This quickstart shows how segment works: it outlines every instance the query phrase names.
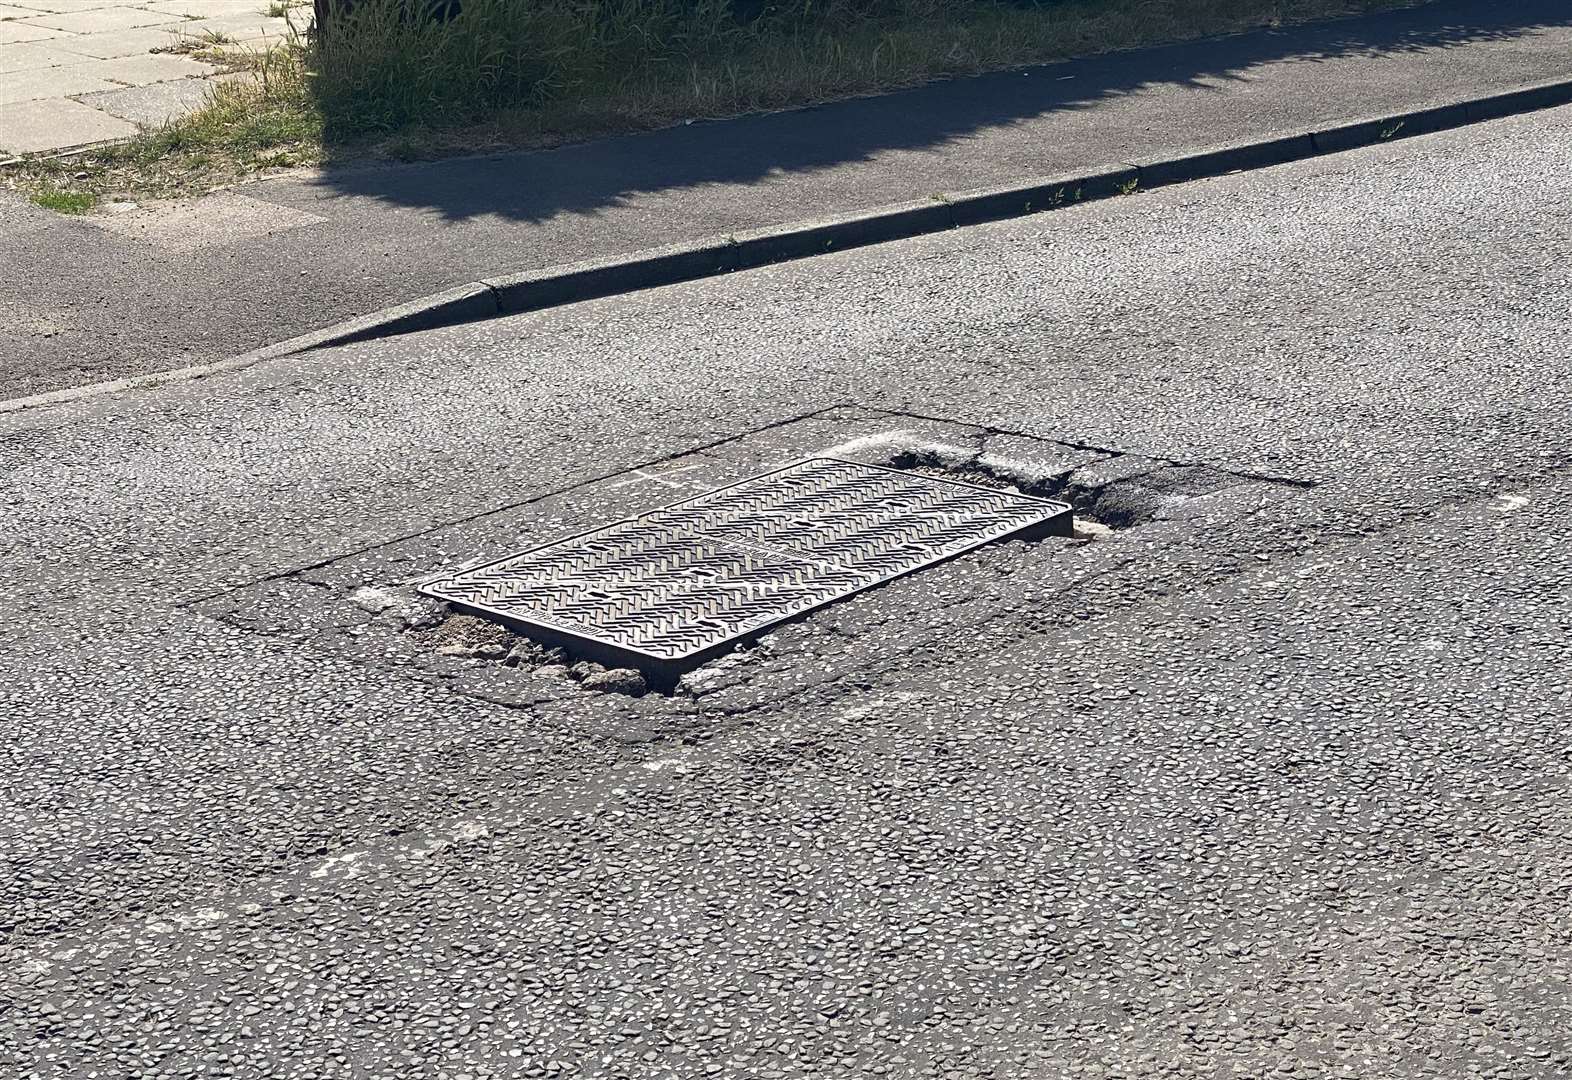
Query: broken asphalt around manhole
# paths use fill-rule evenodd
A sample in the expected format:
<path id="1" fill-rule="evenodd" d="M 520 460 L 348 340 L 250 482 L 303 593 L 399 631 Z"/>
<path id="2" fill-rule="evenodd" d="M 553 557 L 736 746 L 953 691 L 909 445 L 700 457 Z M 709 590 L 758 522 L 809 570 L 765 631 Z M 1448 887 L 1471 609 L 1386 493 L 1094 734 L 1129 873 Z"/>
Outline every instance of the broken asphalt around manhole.
<path id="1" fill-rule="evenodd" d="M 1116 582 L 1116 604 L 1138 603 L 1200 580 L 1212 533 L 1238 524 L 1268 502 L 1302 494 L 1297 482 L 898 413 L 843 407 L 805 416 L 562 491 L 496 509 L 191 603 L 190 609 L 286 647 L 429 677 L 457 694 L 536 712 L 567 729 L 626 742 L 709 734 L 758 708 L 896 663 L 922 667 L 961 638 L 983 632 L 1023 637 L 1090 617 L 1105 601 L 1089 597 Z M 833 601 L 771 619 L 765 636 L 734 651 L 707 650 L 694 671 L 605 669 L 608 658 L 519 635 L 519 628 L 460 613 L 417 594 L 419 585 L 489 565 L 525 550 L 635 517 L 667 503 L 682 505 L 747 478 L 830 456 L 858 466 L 897 470 L 1014 498 L 1061 500 L 1074 506 L 1074 533 L 985 543 L 880 579 Z"/>
<path id="2" fill-rule="evenodd" d="M 770 627 L 997 540 L 1072 534 L 1069 504 L 948 478 L 829 457 L 815 457 L 593 530 L 433 579 L 419 588 L 421 594 L 511 626 L 533 639 L 610 666 L 632 668 L 664 684 Z"/>

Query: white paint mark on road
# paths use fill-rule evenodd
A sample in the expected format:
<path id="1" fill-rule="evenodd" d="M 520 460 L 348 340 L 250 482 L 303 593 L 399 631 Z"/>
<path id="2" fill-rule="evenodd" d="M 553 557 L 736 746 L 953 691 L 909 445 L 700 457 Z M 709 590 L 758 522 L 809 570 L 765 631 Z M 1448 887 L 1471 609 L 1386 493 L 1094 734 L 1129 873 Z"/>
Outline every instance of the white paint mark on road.
<path id="1" fill-rule="evenodd" d="M 361 858 L 364 853 L 359 851 L 350 851 L 339 855 L 330 857 L 310 872 L 310 876 L 315 879 L 325 878 L 336 869 L 340 868 L 349 869 Z"/>
<path id="2" fill-rule="evenodd" d="M 643 482 L 652 482 L 676 490 L 709 490 L 707 488 L 689 481 L 674 481 L 666 478 L 676 476 L 701 468 L 701 465 L 696 464 L 665 470 L 659 474 L 643 469 L 631 469 L 631 478 L 617 483 L 606 485 L 613 489 L 625 487 Z"/>
<path id="3" fill-rule="evenodd" d="M 813 456 L 835 457 L 856 460 L 868 460 L 882 463 L 891 459 L 898 453 L 911 450 L 920 445 L 915 432 L 910 429 L 897 429 L 872 434 L 847 441 L 824 449 Z M 875 456 L 865 458 L 861 455 L 873 451 Z"/>

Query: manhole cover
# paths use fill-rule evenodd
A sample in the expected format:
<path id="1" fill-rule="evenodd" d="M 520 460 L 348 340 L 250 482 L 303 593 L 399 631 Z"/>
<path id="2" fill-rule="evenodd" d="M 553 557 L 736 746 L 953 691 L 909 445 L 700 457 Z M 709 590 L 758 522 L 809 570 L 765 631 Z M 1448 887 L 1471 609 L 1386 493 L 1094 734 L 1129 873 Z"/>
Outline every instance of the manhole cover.
<path id="1" fill-rule="evenodd" d="M 944 479 L 829 458 L 815 458 L 598 529 L 428 582 L 420 591 L 467 610 L 499 618 L 530 636 L 600 662 L 638 668 L 658 679 L 671 679 L 763 629 L 869 587 L 1005 537 L 1069 535 L 1072 513 L 1066 504 Z"/>

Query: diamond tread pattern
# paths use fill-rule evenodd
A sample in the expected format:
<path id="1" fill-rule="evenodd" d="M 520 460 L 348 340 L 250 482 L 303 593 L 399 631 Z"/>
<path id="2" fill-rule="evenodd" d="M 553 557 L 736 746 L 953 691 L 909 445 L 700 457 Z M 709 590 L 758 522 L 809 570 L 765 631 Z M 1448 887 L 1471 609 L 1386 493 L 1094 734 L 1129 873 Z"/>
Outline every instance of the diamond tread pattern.
<path id="1" fill-rule="evenodd" d="M 1066 511 L 1062 503 L 834 459 L 816 458 L 624 521 L 432 581 L 423 593 L 516 623 L 538 626 L 662 661 L 680 661 L 904 573 L 1034 526 Z"/>

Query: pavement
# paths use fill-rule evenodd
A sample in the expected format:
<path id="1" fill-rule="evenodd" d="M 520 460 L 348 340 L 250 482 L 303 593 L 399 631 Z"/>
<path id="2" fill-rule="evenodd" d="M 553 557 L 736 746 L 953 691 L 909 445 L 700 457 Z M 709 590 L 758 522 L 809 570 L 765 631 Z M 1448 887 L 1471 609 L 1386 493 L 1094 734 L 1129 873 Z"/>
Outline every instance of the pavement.
<path id="1" fill-rule="evenodd" d="M 1560 1078 L 1572 1073 L 1572 851 L 1567 734 L 1572 698 L 1572 450 L 1569 108 L 1556 109 L 1328 157 L 580 305 L 312 352 L 237 372 L 0 416 L 0 675 L 8 721 L 0 809 L 0 1057 L 17 1077 L 1206 1077 Z M 673 697 L 595 695 L 560 674 L 451 656 L 350 599 L 362 584 L 391 588 L 454 560 L 547 539 L 781 462 L 878 436 L 1042 465 L 1109 534 L 991 547 L 807 617 Z"/>
<path id="2" fill-rule="evenodd" d="M 338 168 L 251 183 L 210 196 L 69 220 L 0 194 L 0 263 L 30 268 L 0 280 L 0 319 L 14 329 L 0 365 L 0 397 L 19 397 L 81 384 L 214 361 L 486 276 L 610 257 L 670 243 L 1020 182 L 1173 157 L 1221 145 L 1304 132 L 1566 78 L 1572 71 L 1572 10 L 1559 0 L 1528 0 L 1508 6 L 1479 0 L 1445 0 L 1408 11 L 1110 56 L 933 85 L 906 93 L 607 140 L 540 153 L 505 154 L 402 166 Z"/>
<path id="3" fill-rule="evenodd" d="M 144 3 L 110 0 L 9 0 L 0 6 L 0 159 L 28 153 L 60 152 L 131 137 L 144 128 L 157 127 L 201 105 L 212 78 L 223 73 L 220 67 L 186 54 L 190 47 L 221 43 L 225 48 L 262 48 L 289 35 L 290 19 L 267 14 L 272 6 L 260 0 L 150 0 Z M 298 13 L 293 17 L 297 29 L 310 23 Z"/>

